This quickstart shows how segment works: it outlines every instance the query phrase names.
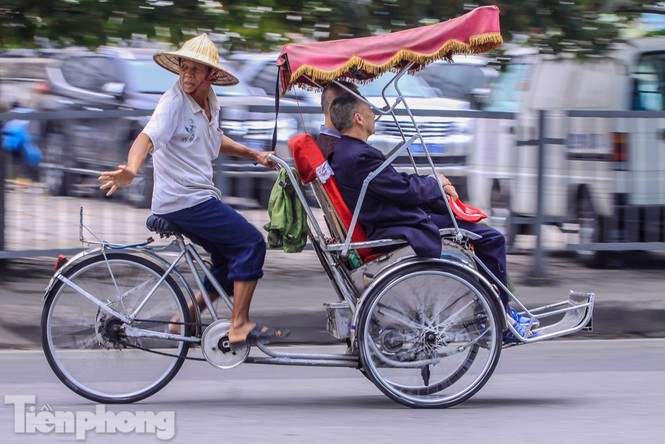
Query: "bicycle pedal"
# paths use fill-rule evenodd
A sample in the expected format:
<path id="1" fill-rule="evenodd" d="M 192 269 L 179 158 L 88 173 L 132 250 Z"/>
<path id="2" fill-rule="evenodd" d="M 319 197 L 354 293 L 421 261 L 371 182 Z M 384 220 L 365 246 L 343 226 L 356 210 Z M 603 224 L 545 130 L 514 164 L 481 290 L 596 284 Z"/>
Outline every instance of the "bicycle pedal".
<path id="1" fill-rule="evenodd" d="M 228 339 L 228 335 L 231 325 L 230 321 L 224 320 L 218 320 L 213 322 L 204 330 L 201 340 L 201 347 L 204 358 L 212 365 L 218 368 L 225 369 L 230 369 L 238 366 L 246 360 L 250 351 L 250 345 L 237 345 L 232 348 Z"/>

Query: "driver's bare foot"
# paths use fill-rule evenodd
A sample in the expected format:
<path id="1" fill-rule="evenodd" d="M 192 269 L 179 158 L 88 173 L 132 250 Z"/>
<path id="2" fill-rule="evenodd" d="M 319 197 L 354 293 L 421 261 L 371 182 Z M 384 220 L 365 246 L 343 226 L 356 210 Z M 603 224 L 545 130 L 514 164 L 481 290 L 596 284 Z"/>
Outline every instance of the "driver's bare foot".
<path id="1" fill-rule="evenodd" d="M 180 334 L 181 332 L 182 321 L 179 315 L 175 314 L 170 320 L 168 326 L 168 333 L 175 334 Z M 202 293 L 198 291 L 195 296 L 195 299 L 198 306 L 200 313 L 206 308 L 206 303 L 204 300 Z M 196 319 L 195 308 L 191 302 L 189 302 L 187 307 L 189 311 L 189 319 Z M 208 293 L 212 301 L 218 298 L 218 294 L 212 291 Z"/>
<path id="2" fill-rule="evenodd" d="M 173 334 L 180 334 L 181 332 L 182 323 L 181 319 L 179 315 L 175 315 L 170 319 L 170 323 L 168 325 L 168 333 Z"/>
<path id="3" fill-rule="evenodd" d="M 256 323 L 246 323 L 238 327 L 231 327 L 228 334 L 229 342 L 234 343 L 239 343 L 245 341 L 248 334 L 252 329 L 256 328 Z"/>
<path id="4" fill-rule="evenodd" d="M 269 342 L 274 339 L 280 338 L 286 336 L 280 329 L 272 328 L 265 326 L 259 328 L 256 324 L 252 323 L 239 329 L 233 329 L 229 331 L 229 342 L 232 344 L 237 344 L 246 343 L 250 344 L 265 343 Z"/>

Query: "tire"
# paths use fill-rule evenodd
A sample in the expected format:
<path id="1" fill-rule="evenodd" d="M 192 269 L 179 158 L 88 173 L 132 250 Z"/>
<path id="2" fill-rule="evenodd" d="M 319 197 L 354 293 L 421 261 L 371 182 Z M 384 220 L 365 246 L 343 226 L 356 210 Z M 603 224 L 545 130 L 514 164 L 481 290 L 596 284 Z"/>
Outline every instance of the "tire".
<path id="1" fill-rule="evenodd" d="M 506 247 L 509 252 L 512 249 L 516 240 L 517 228 L 513 220 L 513 214 L 511 208 L 510 196 L 506 193 L 502 193 L 498 188 L 494 188 L 491 193 L 490 225 L 503 234 L 506 240 Z"/>
<path id="2" fill-rule="evenodd" d="M 358 340 L 361 364 L 370 380 L 388 397 L 405 406 L 421 408 L 447 408 L 462 402 L 474 395 L 490 378 L 500 357 L 502 324 L 498 312 L 498 303 L 470 273 L 451 265 L 430 263 L 410 266 L 382 282 L 366 296 L 360 317 Z"/>
<path id="3" fill-rule="evenodd" d="M 125 188 L 125 199 L 136 208 L 145 209 L 150 208 L 152 199 L 154 180 L 153 175 L 152 162 L 148 161 L 142 168 L 140 174 L 136 176 L 132 183 Z"/>
<path id="4" fill-rule="evenodd" d="M 163 388 L 177 374 L 187 355 L 189 343 L 153 338 L 126 337 L 126 324 L 103 311 L 96 304 L 59 279 L 46 295 L 41 321 L 42 346 L 48 362 L 58 378 L 70 389 L 81 396 L 100 403 L 131 403 L 149 397 Z M 129 254 L 112 252 L 106 254 L 106 259 L 100 254 L 83 260 L 64 272 L 63 276 L 88 293 L 119 312 L 126 315 L 132 312 L 147 293 L 164 273 L 164 269 L 145 258 Z M 132 326 L 138 328 L 163 332 L 172 316 L 178 314 L 184 322 L 189 322 L 189 313 L 183 293 L 170 275 L 139 311 Z M 152 353 L 134 347 L 142 347 L 170 355 Z M 187 330 L 183 324 L 181 334 Z"/>
<path id="5" fill-rule="evenodd" d="M 596 212 L 588 192 L 584 192 L 578 200 L 577 205 L 577 220 L 579 227 L 579 237 L 578 244 L 595 243 L 599 243 L 604 241 L 603 232 L 603 220 Z M 582 263 L 591 268 L 604 268 L 608 265 L 609 252 L 605 251 L 589 250 L 577 250 L 577 257 Z"/>
<path id="6" fill-rule="evenodd" d="M 44 163 L 51 164 L 62 167 L 72 167 L 72 162 L 71 156 L 66 155 L 67 139 L 63 134 L 51 132 L 45 136 L 45 144 Z M 41 168 L 41 181 L 46 183 L 49 193 L 54 196 L 67 196 L 70 192 L 73 180 L 72 174 L 56 168 Z"/>

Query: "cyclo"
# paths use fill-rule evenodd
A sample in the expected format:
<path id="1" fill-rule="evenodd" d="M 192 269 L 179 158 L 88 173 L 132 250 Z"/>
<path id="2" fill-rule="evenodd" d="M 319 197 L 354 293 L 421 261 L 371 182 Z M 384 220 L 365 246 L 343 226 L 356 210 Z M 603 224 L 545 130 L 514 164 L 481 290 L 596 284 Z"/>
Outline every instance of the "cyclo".
<path id="1" fill-rule="evenodd" d="M 418 140 L 434 173 L 434 164 L 420 132 L 408 138 L 402 133 L 403 140 L 380 167 L 365 180 L 357 207 L 351 211 L 344 203 L 329 168 L 311 136 L 297 136 L 288 143 L 297 167 L 296 174 L 286 161 L 274 155 L 271 159 L 284 169 L 291 184 L 298 184 L 297 175 L 311 187 L 324 215 L 327 233 L 318 223 L 301 187 L 293 186 L 308 218 L 308 237 L 339 299 L 326 305 L 329 332 L 349 347 L 345 353 L 314 354 L 292 352 L 286 347 L 259 344 L 250 356 L 250 347 L 230 347 L 227 335 L 230 324 L 222 316 L 234 303 L 216 281 L 195 249 L 170 223 L 151 215 L 147 227 L 163 236 L 175 236 L 170 246 L 150 246 L 150 241 L 128 245 L 88 242 L 92 246 L 59 267 L 47 287 L 41 323 L 43 348 L 52 370 L 67 387 L 93 401 L 109 403 L 132 403 L 156 393 L 174 377 L 186 359 L 202 360 L 222 369 L 235 367 L 243 363 L 350 367 L 357 368 L 391 399 L 409 407 L 451 407 L 471 397 L 489 380 L 496 366 L 503 348 L 502 333 L 507 328 L 522 345 L 576 333 L 591 321 L 594 294 L 571 292 L 567 301 L 529 309 L 488 271 L 472 250 L 475 235 L 456 226 L 441 231 L 442 255 L 437 259 L 418 257 L 404 241 L 390 239 L 367 241 L 357 221 L 371 179 Z M 394 76 L 384 90 L 385 108 L 372 107 L 379 116 L 394 116 L 400 103 L 418 129 L 399 87 L 400 78 L 429 62 L 458 52 L 480 53 L 501 45 L 497 7 L 480 7 L 463 16 L 442 23 L 383 36 L 326 42 L 286 45 L 278 61 L 283 91 L 299 84 L 317 88 L 321 83 L 343 79 L 370 81 L 374 76 L 393 70 Z M 524 337 L 506 322 L 497 288 L 510 293 L 511 303 L 527 316 L 538 320 L 537 335 Z M 186 298 L 195 299 L 190 279 L 203 293 L 212 321 L 206 325 L 198 309 L 191 320 Z M 215 307 L 202 283 L 202 275 L 208 276 L 223 303 Z M 200 345 L 202 357 L 187 355 L 191 345 Z M 177 334 L 169 330 L 174 315 L 180 316 Z M 398 94 L 391 102 L 385 92 L 392 85 Z M 168 260 L 164 252 L 170 247 L 176 257 Z M 373 254 L 373 249 L 388 247 L 388 252 Z"/>

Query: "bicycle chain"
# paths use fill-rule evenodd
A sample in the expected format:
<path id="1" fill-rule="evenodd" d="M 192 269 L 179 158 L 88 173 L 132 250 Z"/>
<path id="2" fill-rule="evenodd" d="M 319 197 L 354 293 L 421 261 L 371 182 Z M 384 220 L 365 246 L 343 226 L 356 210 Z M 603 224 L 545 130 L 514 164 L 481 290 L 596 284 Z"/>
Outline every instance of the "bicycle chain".
<path id="1" fill-rule="evenodd" d="M 180 359 L 181 356 L 169 353 L 161 352 L 144 347 L 128 343 L 128 342 L 123 341 L 118 343 L 129 348 L 138 349 L 162 356 L 171 357 Z M 181 357 L 187 360 L 202 361 L 206 362 L 207 360 L 204 358 L 200 358 L 187 356 Z"/>
<path id="2" fill-rule="evenodd" d="M 181 358 L 181 356 L 169 353 L 153 350 L 139 345 L 131 344 L 125 341 L 119 341 L 119 344 L 129 348 L 138 349 L 162 356 L 177 358 Z M 186 325 L 200 325 L 203 331 L 210 324 L 199 324 L 192 322 L 182 322 L 160 321 L 151 320 L 135 319 L 134 322 L 147 322 L 163 324 Z M 187 360 L 202 361 L 207 362 L 206 358 L 201 358 L 186 356 L 182 357 Z"/>

